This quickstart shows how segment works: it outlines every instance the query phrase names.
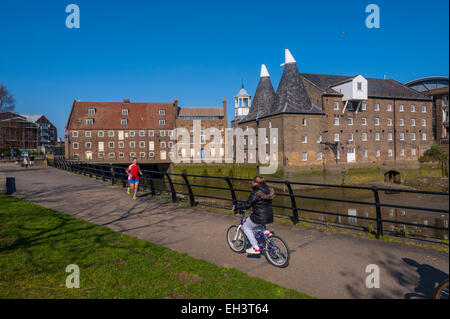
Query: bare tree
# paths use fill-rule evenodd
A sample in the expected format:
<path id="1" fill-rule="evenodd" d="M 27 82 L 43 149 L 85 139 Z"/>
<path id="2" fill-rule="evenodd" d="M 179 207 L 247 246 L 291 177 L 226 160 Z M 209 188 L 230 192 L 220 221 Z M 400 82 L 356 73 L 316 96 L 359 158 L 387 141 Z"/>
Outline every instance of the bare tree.
<path id="1" fill-rule="evenodd" d="M 11 111 L 13 111 L 15 107 L 15 101 L 14 97 L 7 89 L 5 85 L 0 84 L 0 112 Z"/>

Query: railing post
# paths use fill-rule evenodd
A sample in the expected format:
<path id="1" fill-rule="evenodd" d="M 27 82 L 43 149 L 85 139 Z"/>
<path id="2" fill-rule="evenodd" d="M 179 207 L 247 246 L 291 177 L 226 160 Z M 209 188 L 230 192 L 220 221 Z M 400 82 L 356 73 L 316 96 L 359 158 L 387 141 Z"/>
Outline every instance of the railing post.
<path id="1" fill-rule="evenodd" d="M 156 192 L 155 194 L 155 188 L 152 175 L 150 172 L 150 178 L 149 176 L 150 184 L 151 192 L 152 196 L 155 196 Z"/>
<path id="2" fill-rule="evenodd" d="M 174 185 L 170 176 L 169 173 L 165 172 L 164 174 L 165 174 L 168 180 L 170 186 L 172 197 L 172 201 L 175 202 L 177 201 L 176 193 L 175 190 Z"/>
<path id="3" fill-rule="evenodd" d="M 234 205 L 235 205 L 237 201 L 235 191 L 232 184 L 231 179 L 230 181 L 229 177 L 225 177 L 225 179 L 229 187 L 231 193 L 233 204 Z"/>
<path id="4" fill-rule="evenodd" d="M 383 236 L 383 227 L 382 222 L 383 224 L 381 213 L 381 207 L 380 203 L 378 190 L 377 187 L 374 186 L 372 189 L 374 193 L 375 201 L 376 212 L 377 230 L 376 238 L 378 239 Z"/>
<path id="5" fill-rule="evenodd" d="M 111 164 L 111 169 L 110 167 L 111 173 L 111 184 L 114 185 L 115 183 L 115 175 L 114 168 Z"/>
<path id="6" fill-rule="evenodd" d="M 185 182 L 187 187 L 188 187 L 189 196 L 190 200 L 190 204 L 193 208 L 195 205 L 195 200 L 191 185 L 190 184 L 186 175 L 186 174 L 183 173 L 182 176 Z"/>
<path id="7" fill-rule="evenodd" d="M 290 196 L 291 204 L 293 215 L 292 220 L 294 224 L 294 225 L 298 223 L 299 220 L 298 211 L 295 198 L 290 182 L 286 180 L 285 182 L 285 186 L 286 184 Z"/>

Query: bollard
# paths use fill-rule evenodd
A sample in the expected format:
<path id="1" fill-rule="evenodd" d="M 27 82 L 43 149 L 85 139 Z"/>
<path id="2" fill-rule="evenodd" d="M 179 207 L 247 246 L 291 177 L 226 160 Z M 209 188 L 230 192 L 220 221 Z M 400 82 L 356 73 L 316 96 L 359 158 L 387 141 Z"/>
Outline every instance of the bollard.
<path id="1" fill-rule="evenodd" d="M 9 195 L 10 195 L 16 192 L 15 181 L 15 177 L 7 177 L 6 180 L 6 194 Z"/>

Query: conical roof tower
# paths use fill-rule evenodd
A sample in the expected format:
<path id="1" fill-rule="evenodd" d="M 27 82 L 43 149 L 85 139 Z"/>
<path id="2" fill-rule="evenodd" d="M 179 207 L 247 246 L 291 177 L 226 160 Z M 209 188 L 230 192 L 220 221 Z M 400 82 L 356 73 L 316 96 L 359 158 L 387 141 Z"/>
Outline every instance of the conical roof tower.
<path id="1" fill-rule="evenodd" d="M 285 49 L 285 61 L 283 74 L 276 92 L 275 100 L 268 112 L 264 113 L 263 116 L 272 116 L 284 113 L 287 114 L 321 114 L 322 112 L 321 108 L 311 103 L 309 96 L 305 88 L 295 60 L 288 49 Z"/>
<path id="2" fill-rule="evenodd" d="M 252 121 L 261 117 L 264 113 L 268 111 L 272 105 L 275 99 L 275 92 L 272 85 L 269 74 L 265 65 L 263 64 L 261 67 L 260 79 L 253 99 L 252 105 L 247 116 L 240 121 L 241 123 L 244 122 Z"/>

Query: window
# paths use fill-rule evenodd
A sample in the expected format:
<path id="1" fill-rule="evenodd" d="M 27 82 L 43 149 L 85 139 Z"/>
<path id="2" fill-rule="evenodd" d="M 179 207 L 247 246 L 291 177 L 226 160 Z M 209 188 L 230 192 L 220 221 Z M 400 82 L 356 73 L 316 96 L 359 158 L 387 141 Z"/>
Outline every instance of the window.
<path id="1" fill-rule="evenodd" d="M 145 152 L 140 152 L 140 157 L 143 158 L 145 157 Z"/>
<path id="2" fill-rule="evenodd" d="M 334 110 L 339 110 L 339 102 L 334 102 L 333 107 Z"/>
<path id="3" fill-rule="evenodd" d="M 165 137 L 166 135 L 166 131 L 162 130 L 161 132 L 160 130 L 160 135 L 161 137 Z"/>
<path id="4" fill-rule="evenodd" d="M 388 104 L 387 106 L 387 110 L 388 112 L 392 112 L 392 104 Z"/>
<path id="5" fill-rule="evenodd" d="M 404 112 L 404 105 L 400 105 L 399 108 L 399 112 Z"/>
<path id="6" fill-rule="evenodd" d="M 120 158 L 124 158 L 124 156 L 125 156 L 123 152 L 120 152 L 118 157 Z"/>
<path id="7" fill-rule="evenodd" d="M 362 91 L 362 82 L 357 82 L 357 89 L 358 91 Z"/>
<path id="8" fill-rule="evenodd" d="M 411 126 L 415 126 L 415 119 L 411 119 Z"/>
<path id="9" fill-rule="evenodd" d="M 110 148 L 114 148 L 114 142 L 110 141 L 108 144 L 109 149 Z"/>
<path id="10" fill-rule="evenodd" d="M 380 133 L 376 132 L 378 133 L 375 133 L 375 139 L 376 141 L 380 141 Z"/>
<path id="11" fill-rule="evenodd" d="M 399 135 L 400 141 L 404 141 L 405 140 L 405 136 L 404 133 L 400 133 Z"/>
<path id="12" fill-rule="evenodd" d="M 307 161 L 307 152 L 302 152 L 302 161 Z"/>
<path id="13" fill-rule="evenodd" d="M 149 131 L 149 136 L 153 137 L 154 135 L 154 131 L 152 130 Z"/>
<path id="14" fill-rule="evenodd" d="M 374 109 L 375 111 L 379 111 L 380 107 L 378 103 L 376 103 L 374 107 Z"/>
<path id="15" fill-rule="evenodd" d="M 334 140 L 335 142 L 339 142 L 339 135 L 340 134 L 336 133 L 334 135 Z"/>
<path id="16" fill-rule="evenodd" d="M 114 131 L 109 131 L 108 134 L 109 137 L 114 137 Z"/>
<path id="17" fill-rule="evenodd" d="M 95 113 L 95 108 L 91 108 L 89 109 L 88 110 L 88 114 L 90 115 L 94 115 Z"/>
<path id="18" fill-rule="evenodd" d="M 140 132 L 139 130 L 139 136 L 144 137 L 145 135 L 145 131 L 141 130 Z"/>
<path id="19" fill-rule="evenodd" d="M 130 141 L 129 144 L 130 148 L 135 148 L 135 141 Z"/>
<path id="20" fill-rule="evenodd" d="M 78 131 L 73 131 L 72 133 L 72 137 L 78 137 Z"/>
<path id="21" fill-rule="evenodd" d="M 349 111 L 353 111 L 353 103 L 352 102 L 348 102 L 348 103 L 347 107 Z"/>
<path id="22" fill-rule="evenodd" d="M 121 125 L 127 125 L 127 119 L 121 119 Z"/>
<path id="23" fill-rule="evenodd" d="M 98 153 L 98 157 L 99 159 L 103 159 L 104 158 L 104 154 L 102 153 Z"/>
<path id="24" fill-rule="evenodd" d="M 411 105 L 411 112 L 415 112 L 415 105 Z"/>
<path id="25" fill-rule="evenodd" d="M 93 119 L 86 119 L 86 125 L 93 125 L 94 121 Z"/>
<path id="26" fill-rule="evenodd" d="M 402 118 L 400 118 L 399 123 L 400 126 L 404 126 L 404 119 Z"/>
<path id="27" fill-rule="evenodd" d="M 307 143 L 307 135 L 302 135 L 301 139 L 302 143 Z"/>
<path id="28" fill-rule="evenodd" d="M 365 118 L 360 119 L 362 120 L 362 125 L 367 125 L 367 119 Z"/>
<path id="29" fill-rule="evenodd" d="M 376 150 L 376 157 L 380 157 L 380 153 L 381 154 L 380 150 Z"/>
<path id="30" fill-rule="evenodd" d="M 98 150 L 99 152 L 103 152 L 104 150 L 104 142 L 98 142 Z"/>
<path id="31" fill-rule="evenodd" d="M 130 131 L 129 134 L 130 137 L 134 137 L 135 135 L 135 131 Z"/>
<path id="32" fill-rule="evenodd" d="M 425 141 L 427 140 L 427 134 L 426 133 L 422 133 L 422 140 Z"/>
<path id="33" fill-rule="evenodd" d="M 114 158 L 115 157 L 115 153 L 108 153 L 108 157 L 110 158 Z"/>
<path id="34" fill-rule="evenodd" d="M 317 152 L 317 160 L 322 160 L 323 158 L 322 152 L 318 151 L 320 152 Z"/>
<path id="35" fill-rule="evenodd" d="M 161 142 L 160 144 L 160 148 L 166 148 L 166 142 Z"/>
<path id="36" fill-rule="evenodd" d="M 151 141 L 149 143 L 149 150 L 152 151 L 154 150 L 154 143 L 155 142 Z"/>
<path id="37" fill-rule="evenodd" d="M 73 145 L 73 149 L 79 149 L 79 143 L 77 142 L 75 142 L 71 145 Z"/>
<path id="38" fill-rule="evenodd" d="M 160 119 L 159 121 L 159 125 L 162 126 L 166 125 L 166 120 L 164 119 Z"/>
<path id="39" fill-rule="evenodd" d="M 367 133 L 362 133 L 362 141 L 367 141 Z"/>
<path id="40" fill-rule="evenodd" d="M 422 119 L 422 126 L 425 127 L 426 125 L 426 120 L 424 119 Z"/>
<path id="41" fill-rule="evenodd" d="M 405 154 L 405 149 L 401 149 L 400 152 L 400 156 L 404 156 Z"/>
<path id="42" fill-rule="evenodd" d="M 139 141 L 139 147 L 141 148 L 145 148 L 145 141 Z"/>
<path id="43" fill-rule="evenodd" d="M 162 151 L 161 150 L 160 155 L 161 160 L 166 160 L 166 151 Z"/>
<path id="44" fill-rule="evenodd" d="M 173 143 L 174 142 L 170 141 L 168 143 L 168 148 L 172 148 L 173 147 Z"/>
<path id="45" fill-rule="evenodd" d="M 90 142 L 86 142 L 85 145 L 86 150 L 87 149 L 91 149 L 92 143 Z"/>
<path id="46" fill-rule="evenodd" d="M 154 157 L 154 152 L 149 152 L 149 157 Z"/>
<path id="47" fill-rule="evenodd" d="M 317 139 L 317 143 L 321 143 L 322 141 L 322 137 L 320 134 Z"/>
<path id="48" fill-rule="evenodd" d="M 411 137 L 412 141 L 415 141 L 416 139 L 416 134 L 414 133 L 411 134 L 412 138 Z"/>
<path id="49" fill-rule="evenodd" d="M 134 152 L 130 152 L 130 157 L 136 157 L 136 153 Z"/>
<path id="50" fill-rule="evenodd" d="M 427 112 L 427 108 L 424 104 L 424 106 L 422 106 L 422 113 L 426 113 Z"/>
<path id="51" fill-rule="evenodd" d="M 160 109 L 159 111 L 159 115 L 165 115 L 166 114 L 164 109 Z"/>
<path id="52" fill-rule="evenodd" d="M 85 131 L 85 137 L 91 137 L 91 131 Z"/>
<path id="53" fill-rule="evenodd" d="M 416 148 L 412 148 L 411 151 L 411 155 L 414 156 L 416 155 Z"/>
<path id="54" fill-rule="evenodd" d="M 127 114 L 128 116 L 128 109 L 122 109 L 122 115 L 126 116 Z"/>
<path id="55" fill-rule="evenodd" d="M 120 148 L 124 148 L 124 142 L 120 141 L 119 143 L 118 141 L 118 147 Z"/>
<path id="56" fill-rule="evenodd" d="M 339 125 L 339 117 L 334 117 L 334 125 L 337 125 L 335 126 Z"/>
<path id="57" fill-rule="evenodd" d="M 103 137 L 104 136 L 104 132 L 102 131 L 98 131 L 98 137 Z"/>
<path id="58" fill-rule="evenodd" d="M 362 111 L 366 111 L 367 109 L 367 104 L 366 103 L 362 103 L 361 109 Z"/>
<path id="59" fill-rule="evenodd" d="M 306 126 L 307 124 L 306 118 L 303 118 L 302 121 L 302 126 Z"/>
<path id="60" fill-rule="evenodd" d="M 388 126 L 392 126 L 392 119 L 390 118 L 387 119 L 387 124 Z"/>
<path id="61" fill-rule="evenodd" d="M 392 141 L 393 137 L 393 134 L 392 133 L 388 133 L 388 141 Z"/>
<path id="62" fill-rule="evenodd" d="M 375 126 L 379 126 L 380 122 L 380 119 L 379 118 L 375 118 Z"/>
<path id="63" fill-rule="evenodd" d="M 364 149 L 363 152 L 363 157 L 366 158 L 368 157 L 368 153 L 367 149 Z"/>
<path id="64" fill-rule="evenodd" d="M 348 118 L 348 125 L 351 125 L 349 126 L 353 125 L 353 118 Z"/>
<path id="65" fill-rule="evenodd" d="M 392 149 L 388 149 L 388 156 L 391 157 L 393 156 L 393 152 Z"/>
<path id="66" fill-rule="evenodd" d="M 171 131 L 167 131 L 167 135 L 170 137 L 174 136 L 173 135 L 173 130 L 169 130 Z"/>
<path id="67" fill-rule="evenodd" d="M 353 133 L 351 133 L 350 132 L 348 141 L 351 142 L 353 141 Z"/>

